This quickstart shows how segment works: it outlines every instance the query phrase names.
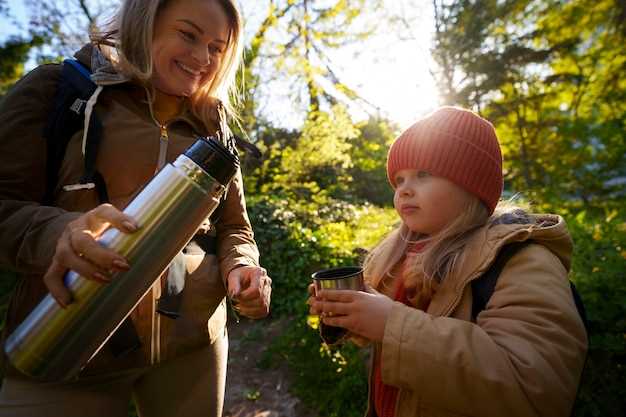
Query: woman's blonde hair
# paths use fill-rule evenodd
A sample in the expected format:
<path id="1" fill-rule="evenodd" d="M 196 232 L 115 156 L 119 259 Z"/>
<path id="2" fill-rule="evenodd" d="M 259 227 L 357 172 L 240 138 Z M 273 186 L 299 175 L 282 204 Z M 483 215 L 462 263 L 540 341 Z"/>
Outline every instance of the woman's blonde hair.
<path id="1" fill-rule="evenodd" d="M 93 42 L 100 46 L 116 68 L 125 75 L 144 83 L 148 83 L 153 74 L 152 44 L 155 21 L 159 13 L 175 0 L 124 0 L 117 13 L 102 31 L 93 33 L 91 37 Z M 235 106 L 239 104 L 240 95 L 235 82 L 237 72 L 240 66 L 243 47 L 241 16 L 235 2 L 231 0 L 206 0 L 218 2 L 222 7 L 228 19 L 230 28 L 228 40 L 223 56 L 221 65 L 212 81 L 202 86 L 190 97 L 192 111 L 208 128 L 215 119 L 217 98 L 223 103 L 226 110 L 231 116 L 236 116 Z"/>
<path id="2" fill-rule="evenodd" d="M 468 200 L 465 208 L 460 215 L 443 230 L 428 238 L 429 242 L 421 258 L 421 266 L 415 266 L 420 268 L 426 279 L 433 279 L 440 282 L 454 270 L 457 266 L 463 262 L 464 249 L 474 232 L 479 228 L 489 223 L 496 222 L 498 218 L 508 213 L 519 215 L 527 210 L 512 201 L 500 201 L 493 214 L 489 216 L 487 209 L 481 201 L 472 195 Z M 376 289 L 385 276 L 390 276 L 392 270 L 404 256 L 411 238 L 411 233 L 403 223 L 394 230 L 375 247 L 366 258 L 364 264 L 364 273 L 366 281 Z"/>

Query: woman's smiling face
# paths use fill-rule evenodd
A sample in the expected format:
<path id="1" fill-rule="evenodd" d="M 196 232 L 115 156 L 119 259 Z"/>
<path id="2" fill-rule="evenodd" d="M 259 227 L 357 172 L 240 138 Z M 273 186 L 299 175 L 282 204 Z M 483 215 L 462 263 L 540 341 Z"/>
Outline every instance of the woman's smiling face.
<path id="1" fill-rule="evenodd" d="M 155 88 L 168 95 L 181 96 L 189 96 L 205 84 L 212 81 L 221 66 L 224 53 L 228 45 L 228 39 L 230 30 L 227 16 L 222 6 L 213 0 L 171 0 L 156 17 L 152 46 L 153 72 L 152 83 Z"/>

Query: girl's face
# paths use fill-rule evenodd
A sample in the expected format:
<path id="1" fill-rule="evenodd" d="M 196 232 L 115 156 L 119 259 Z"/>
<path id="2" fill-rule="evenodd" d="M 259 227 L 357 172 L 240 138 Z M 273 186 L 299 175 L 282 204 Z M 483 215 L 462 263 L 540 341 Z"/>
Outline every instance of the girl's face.
<path id="1" fill-rule="evenodd" d="M 227 46 L 229 31 L 228 19 L 223 9 L 217 1 L 199 0 L 173 0 L 156 16 L 152 46 L 153 70 L 152 83 L 155 88 L 168 95 L 183 96 L 189 96 L 206 83 L 211 81 L 221 66 L 222 58 Z"/>
<path id="2" fill-rule="evenodd" d="M 412 169 L 399 170 L 395 175 L 396 187 L 394 197 L 394 206 L 406 226 L 413 232 L 428 235 L 432 235 L 442 230 L 456 218 L 465 208 L 471 195 L 453 182 L 441 177 L 433 176 L 426 172 Z"/>

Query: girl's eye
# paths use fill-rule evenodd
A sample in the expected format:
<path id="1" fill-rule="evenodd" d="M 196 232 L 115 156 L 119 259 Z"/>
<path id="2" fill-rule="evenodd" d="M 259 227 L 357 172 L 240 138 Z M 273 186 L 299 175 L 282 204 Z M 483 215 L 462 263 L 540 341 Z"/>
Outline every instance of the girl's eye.
<path id="1" fill-rule="evenodd" d="M 196 39 L 194 34 L 186 31 L 180 30 L 179 31 L 184 40 L 191 42 L 196 40 L 194 39 Z"/>
<path id="2" fill-rule="evenodd" d="M 399 185 L 403 183 L 404 182 L 404 178 L 401 176 L 397 176 L 395 179 L 397 185 Z"/>
<path id="3" fill-rule="evenodd" d="M 430 176 L 430 173 L 429 173 L 425 171 L 418 171 L 417 176 L 419 178 L 425 178 Z"/>

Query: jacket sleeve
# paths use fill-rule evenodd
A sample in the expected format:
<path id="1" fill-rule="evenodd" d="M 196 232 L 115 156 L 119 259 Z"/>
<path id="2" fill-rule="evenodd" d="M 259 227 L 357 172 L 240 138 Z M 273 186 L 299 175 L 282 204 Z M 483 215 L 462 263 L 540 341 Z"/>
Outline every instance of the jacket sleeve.
<path id="1" fill-rule="evenodd" d="M 0 181 L 0 265 L 25 273 L 39 274 L 45 272 L 54 254 L 56 243 L 63 229 L 68 222 L 78 217 L 81 213 L 70 213 L 55 207 L 41 206 L 39 202 L 43 200 L 46 181 L 46 145 L 43 135 L 43 130 L 52 107 L 53 97 L 60 76 L 59 65 L 45 65 L 32 71 L 16 84 L 0 102 Z"/>
<path id="2" fill-rule="evenodd" d="M 464 415 L 481 416 L 523 416 L 564 417 L 570 415 L 583 365 L 587 342 L 585 330 L 573 301 L 565 268 L 548 249 L 539 245 L 530 245 L 511 258 L 500 275 L 495 291 L 486 308 L 477 318 L 477 324 L 449 317 L 436 317 L 395 302 L 385 329 L 382 354 L 382 376 L 385 383 L 418 392 L 424 404 Z"/>
<path id="3" fill-rule="evenodd" d="M 247 212 L 243 188 L 243 184 L 241 172 L 242 171 L 238 170 L 229 187 L 220 220 L 216 224 L 217 237 L 218 241 L 217 250 L 222 276 L 225 280 L 230 272 L 237 267 L 248 265 L 259 265 L 259 254 L 252 229 Z"/>

